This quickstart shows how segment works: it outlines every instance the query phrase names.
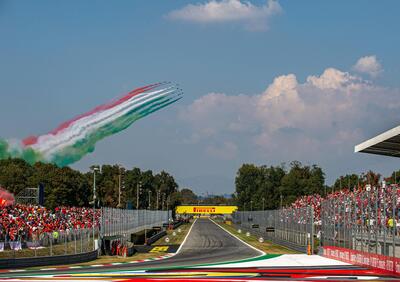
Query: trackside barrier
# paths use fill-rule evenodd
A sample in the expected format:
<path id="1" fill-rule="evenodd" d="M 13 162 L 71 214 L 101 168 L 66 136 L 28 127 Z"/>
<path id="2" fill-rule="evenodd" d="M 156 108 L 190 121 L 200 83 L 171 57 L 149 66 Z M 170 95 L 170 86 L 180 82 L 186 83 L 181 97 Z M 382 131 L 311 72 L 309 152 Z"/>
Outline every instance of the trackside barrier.
<path id="1" fill-rule="evenodd" d="M 148 230 L 152 230 L 154 226 L 162 227 L 164 223 L 168 223 L 170 219 L 171 211 L 155 210 L 133 210 L 110 208 L 105 207 L 101 209 L 101 236 L 104 242 L 104 247 L 103 252 L 113 254 L 111 255 L 119 254 L 118 250 L 128 246 L 128 242 L 132 234 L 145 230 L 145 237 Z M 115 245 L 119 246 L 114 248 L 117 251 L 113 252 L 113 246 Z"/>
<path id="2" fill-rule="evenodd" d="M 368 267 L 372 268 L 376 270 L 391 274 L 400 275 L 400 258 L 392 257 L 371 253 L 338 247 L 330 246 L 323 246 L 323 255 L 326 257 L 342 261 L 348 263 L 361 266 Z"/>
<path id="3" fill-rule="evenodd" d="M 4 240 L 6 241 L 0 241 L 0 252 L 3 253 L 3 257 L 11 259 L 36 257 L 41 259 L 44 257 L 65 255 L 73 255 L 90 252 L 94 249 L 93 232 L 95 236 L 95 239 L 98 238 L 99 230 L 97 226 L 93 229 L 89 228 L 81 229 L 69 229 L 50 232 L 42 232 L 36 231 L 28 238 L 23 238 L 23 236 L 19 236 L 18 240 L 14 241 Z"/>
<path id="4" fill-rule="evenodd" d="M 135 233 L 145 229 L 150 229 L 154 226 L 162 226 L 164 222 L 168 222 L 171 211 L 153 210 L 128 210 L 112 208 L 102 208 L 101 218 L 102 236 L 115 236 L 122 235 L 130 233 Z"/>
<path id="5" fill-rule="evenodd" d="M 400 192 L 396 185 L 384 185 L 381 187 L 372 187 L 368 184 L 365 190 L 356 190 L 349 193 L 341 193 L 333 197 L 323 201 L 321 204 L 320 228 L 321 240 L 321 246 L 330 246 L 343 248 L 372 254 L 395 257 L 400 257 Z"/>
<path id="6" fill-rule="evenodd" d="M 276 210 L 254 211 L 247 211 L 235 212 L 232 216 L 234 225 L 238 228 L 256 235 L 273 242 L 304 253 L 313 253 L 314 223 L 313 209 L 310 206 L 305 208 L 291 208 Z"/>
<path id="7" fill-rule="evenodd" d="M 86 262 L 95 260 L 98 256 L 98 251 L 91 251 L 91 252 L 72 255 L 50 256 L 43 257 L 37 258 L 39 257 L 26 258 L 4 259 L 0 259 L 0 269 L 8 269 L 28 267 L 41 266 L 59 265 L 64 264 L 70 264 Z"/>
<path id="8" fill-rule="evenodd" d="M 164 231 L 159 232 L 152 236 L 153 237 L 148 238 L 146 244 L 149 245 L 153 244 L 155 242 L 166 235 L 167 235 L 167 233 L 164 229 Z"/>

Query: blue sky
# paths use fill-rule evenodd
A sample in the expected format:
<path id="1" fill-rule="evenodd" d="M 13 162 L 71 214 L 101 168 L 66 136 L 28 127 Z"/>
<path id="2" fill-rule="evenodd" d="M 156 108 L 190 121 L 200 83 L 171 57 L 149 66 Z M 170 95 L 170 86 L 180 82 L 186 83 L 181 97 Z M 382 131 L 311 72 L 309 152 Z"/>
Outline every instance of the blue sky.
<path id="1" fill-rule="evenodd" d="M 272 165 L 297 159 L 307 164 L 320 164 L 326 172 L 328 185 L 341 174 L 348 172 L 359 173 L 371 168 L 385 174 L 399 167 L 396 159 L 353 154 L 353 145 L 399 124 L 400 50 L 398 1 L 259 1 L 241 2 L 237 0 L 207 1 L 4 1 L 0 2 L 0 136 L 4 138 L 22 138 L 28 135 L 46 133 L 63 121 L 139 86 L 159 81 L 175 81 L 184 89 L 185 97 L 178 103 L 138 122 L 128 129 L 99 143 L 95 152 L 73 166 L 84 171 L 93 163 L 120 163 L 128 167 L 136 166 L 157 171 L 164 169 L 172 173 L 183 186 L 189 186 L 199 193 L 233 193 L 235 172 L 243 162 Z"/>

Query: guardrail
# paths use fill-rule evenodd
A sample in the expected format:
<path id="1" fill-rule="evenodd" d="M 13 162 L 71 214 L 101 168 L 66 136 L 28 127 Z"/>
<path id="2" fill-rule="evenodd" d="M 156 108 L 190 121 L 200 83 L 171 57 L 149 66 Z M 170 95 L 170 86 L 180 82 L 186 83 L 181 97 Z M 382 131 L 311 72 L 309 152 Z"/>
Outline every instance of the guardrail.
<path id="1" fill-rule="evenodd" d="M 306 253 L 308 252 L 313 253 L 313 244 L 314 230 L 313 211 L 311 207 L 293 209 L 292 208 L 277 210 L 253 211 L 244 211 L 233 213 L 233 222 L 236 227 L 242 229 L 243 231 L 258 235 L 258 236 L 297 251 Z"/>
<path id="2" fill-rule="evenodd" d="M 37 231 L 27 238 L 24 236 L 18 236 L 18 239 L 14 241 L 7 240 L 0 242 L 0 258 L 10 259 L 25 258 L 38 258 L 65 255 L 74 255 L 82 253 L 86 253 L 94 250 L 93 235 L 97 238 L 98 236 L 98 228 L 96 227 L 93 233 L 93 229 L 71 229 L 48 232 L 41 232 Z"/>
<path id="3" fill-rule="evenodd" d="M 400 224 L 399 220 L 400 212 L 400 192 L 396 186 L 388 185 L 390 186 L 375 187 L 367 186 L 366 190 L 361 191 L 357 190 L 350 192 L 340 194 L 335 197 L 322 202 L 320 223 L 321 245 L 343 248 L 379 255 L 395 257 L 400 258 Z"/>
<path id="4" fill-rule="evenodd" d="M 153 244 L 155 242 L 161 238 L 167 235 L 167 233 L 164 229 L 164 231 L 159 232 L 149 238 L 147 238 L 147 240 L 146 244 L 149 245 Z"/>
<path id="5" fill-rule="evenodd" d="M 135 233 L 145 229 L 150 229 L 154 226 L 162 226 L 164 222 L 168 222 L 171 211 L 153 210 L 129 210 L 110 208 L 102 208 L 101 219 L 102 233 L 101 231 L 103 237 L 110 236 L 125 236 L 125 237 L 129 234 Z"/>
<path id="6" fill-rule="evenodd" d="M 45 257 L 41 257 L 40 259 L 36 257 L 28 258 L 0 259 L 0 269 L 8 269 L 28 267 L 57 265 L 80 263 L 90 261 L 97 259 L 98 255 L 98 250 L 90 252 L 72 255 L 49 256 Z"/>

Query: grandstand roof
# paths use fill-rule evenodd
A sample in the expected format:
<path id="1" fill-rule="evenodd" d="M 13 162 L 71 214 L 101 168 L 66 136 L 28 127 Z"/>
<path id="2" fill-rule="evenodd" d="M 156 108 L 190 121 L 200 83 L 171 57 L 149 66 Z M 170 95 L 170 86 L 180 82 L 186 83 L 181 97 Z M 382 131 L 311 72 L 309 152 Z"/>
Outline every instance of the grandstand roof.
<path id="1" fill-rule="evenodd" d="M 400 125 L 394 128 L 363 142 L 363 143 L 359 144 L 355 146 L 355 152 L 359 152 L 366 153 L 381 155 L 396 157 L 400 157 Z"/>

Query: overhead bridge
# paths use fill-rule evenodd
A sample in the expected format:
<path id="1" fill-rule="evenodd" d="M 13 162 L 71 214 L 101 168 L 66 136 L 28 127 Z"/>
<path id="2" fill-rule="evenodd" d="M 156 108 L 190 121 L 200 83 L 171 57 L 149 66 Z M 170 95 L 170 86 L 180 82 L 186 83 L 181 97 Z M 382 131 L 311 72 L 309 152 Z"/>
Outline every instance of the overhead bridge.
<path id="1" fill-rule="evenodd" d="M 201 215 L 222 214 L 231 214 L 238 210 L 238 206 L 228 206 L 208 205 L 184 205 L 180 206 L 177 206 L 176 211 L 177 214 L 186 214 Z"/>

